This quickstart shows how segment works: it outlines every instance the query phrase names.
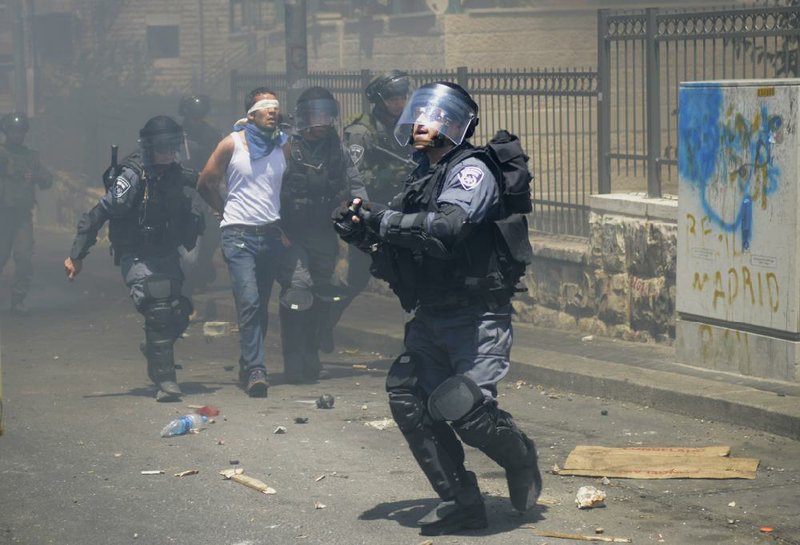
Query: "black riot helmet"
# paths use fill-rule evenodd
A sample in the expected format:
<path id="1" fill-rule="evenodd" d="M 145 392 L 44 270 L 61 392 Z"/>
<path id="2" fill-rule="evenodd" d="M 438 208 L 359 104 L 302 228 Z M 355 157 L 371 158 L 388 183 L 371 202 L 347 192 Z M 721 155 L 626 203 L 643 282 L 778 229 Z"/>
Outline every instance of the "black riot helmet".
<path id="1" fill-rule="evenodd" d="M 307 89 L 302 92 L 298 98 L 295 111 L 295 121 L 296 129 L 301 131 L 312 127 L 323 126 L 334 127 L 339 115 L 338 103 L 332 93 L 328 90 L 322 87 L 315 86 Z"/>
<path id="2" fill-rule="evenodd" d="M 172 160 L 175 160 L 175 156 L 185 145 L 183 128 L 177 122 L 170 117 L 163 115 L 158 115 L 148 120 L 144 126 L 139 132 L 139 141 L 145 165 L 151 165 L 155 164 L 155 158 L 152 152 L 157 152 L 161 154 L 172 154 Z"/>
<path id="3" fill-rule="evenodd" d="M 3 116 L 0 120 L 0 129 L 7 135 L 12 132 L 17 132 L 26 133 L 29 129 L 29 123 L 27 115 L 21 112 L 13 112 Z"/>
<path id="4" fill-rule="evenodd" d="M 413 90 L 412 81 L 408 73 L 398 70 L 392 70 L 374 78 L 365 89 L 365 94 L 367 98 L 371 103 L 379 105 L 384 101 L 392 97 L 401 96 L 408 97 Z"/>
<path id="5" fill-rule="evenodd" d="M 181 116 L 192 118 L 201 118 L 207 115 L 211 111 L 211 106 L 209 97 L 205 95 L 182 96 L 179 105 L 179 112 Z"/>
<path id="6" fill-rule="evenodd" d="M 441 136 L 446 138 L 456 145 L 460 145 L 464 140 L 472 136 L 479 121 L 478 115 L 479 107 L 466 90 L 454 83 L 448 82 L 436 82 L 421 86 L 416 90 L 408 101 L 395 127 L 394 134 L 397 141 L 402 145 L 408 144 L 415 124 L 435 127 Z"/>

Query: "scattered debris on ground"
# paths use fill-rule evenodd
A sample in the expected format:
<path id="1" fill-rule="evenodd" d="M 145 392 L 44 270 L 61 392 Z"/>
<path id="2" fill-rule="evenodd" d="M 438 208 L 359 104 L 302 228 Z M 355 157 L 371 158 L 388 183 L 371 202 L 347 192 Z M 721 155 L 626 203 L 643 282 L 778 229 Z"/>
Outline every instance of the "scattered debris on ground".
<path id="1" fill-rule="evenodd" d="M 230 322 L 207 321 L 203 325 L 203 335 L 208 338 L 219 337 L 229 335 L 232 329 Z"/>
<path id="2" fill-rule="evenodd" d="M 578 445 L 569 455 L 563 467 L 558 471 L 558 475 L 568 475 L 644 479 L 696 478 L 713 479 L 755 479 L 759 460 L 750 458 L 729 458 L 730 447 L 724 446 L 693 448 L 675 447 L 640 447 L 614 448 Z"/>
<path id="3" fill-rule="evenodd" d="M 225 480 L 231 480 L 267 495 L 277 494 L 276 490 L 270 487 L 261 481 L 257 479 L 244 475 L 244 469 L 240 468 L 234 469 L 226 469 L 219 472 Z"/>
<path id="4" fill-rule="evenodd" d="M 365 422 L 365 426 L 373 428 L 381 431 L 386 429 L 393 428 L 397 426 L 396 422 L 391 418 L 383 418 L 383 419 Z"/>
<path id="5" fill-rule="evenodd" d="M 607 496 L 605 492 L 592 486 L 581 486 L 577 492 L 575 502 L 579 509 L 588 509 L 604 505 Z"/>
<path id="6" fill-rule="evenodd" d="M 316 400 L 316 404 L 317 408 L 324 409 L 332 409 L 334 405 L 334 397 L 329 394 L 323 394 Z"/>
<path id="7" fill-rule="evenodd" d="M 565 539 L 581 541 L 607 542 L 614 543 L 632 543 L 631 538 L 602 536 L 596 535 L 586 535 L 542 530 L 538 530 L 531 526 L 526 525 L 521 527 L 522 528 L 531 529 L 536 536 Z"/>

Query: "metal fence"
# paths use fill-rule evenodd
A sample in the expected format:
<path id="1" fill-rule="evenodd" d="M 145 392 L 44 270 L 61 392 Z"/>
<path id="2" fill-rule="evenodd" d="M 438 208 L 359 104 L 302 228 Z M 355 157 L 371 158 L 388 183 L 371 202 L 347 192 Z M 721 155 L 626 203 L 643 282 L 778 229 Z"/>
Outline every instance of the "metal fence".
<path id="1" fill-rule="evenodd" d="M 470 71 L 463 66 L 455 70 L 441 71 L 409 71 L 417 85 L 444 80 L 457 82 L 469 91 L 480 107 L 480 120 L 473 142 L 477 144 L 486 143 L 498 129 L 506 129 L 518 135 L 530 159 L 530 167 L 535 176 L 532 196 L 533 212 L 530 216 L 532 229 L 555 234 L 588 236 L 588 195 L 596 191 L 597 141 L 596 123 L 598 82 L 596 73 L 588 70 L 522 70 Z M 362 90 L 376 74 L 364 70 L 359 72 L 321 72 L 308 74 L 307 85 L 319 85 L 330 90 L 340 103 L 341 117 L 345 121 L 369 108 Z M 246 93 L 256 87 L 266 85 L 282 96 L 286 96 L 286 78 L 284 73 L 248 74 L 233 72 L 231 79 L 232 109 L 237 113 L 243 111 Z"/>
<path id="2" fill-rule="evenodd" d="M 602 98 L 599 102 L 599 192 L 615 190 L 645 190 L 654 197 L 667 193 L 677 193 L 677 139 L 678 87 L 681 81 L 790 77 L 799 74 L 798 47 L 800 43 L 800 6 L 765 7 L 669 12 L 651 9 L 630 13 L 613 13 L 605 9 L 598 12 L 598 71 Z"/>
<path id="3" fill-rule="evenodd" d="M 616 191 L 646 191 L 652 198 L 677 191 L 677 98 L 680 81 L 763 78 L 796 76 L 800 70 L 800 6 L 765 6 L 759 7 L 669 12 L 653 8 L 634 12 L 598 11 L 598 70 L 508 70 L 470 71 L 466 67 L 445 71 L 409 71 L 419 85 L 438 80 L 455 81 L 468 89 L 480 106 L 480 122 L 473 142 L 483 144 L 501 127 L 520 136 L 534 173 L 532 229 L 557 234 L 588 236 L 588 195 Z M 368 109 L 363 90 L 374 74 L 364 69 L 359 72 L 322 72 L 310 74 L 306 84 L 327 87 L 339 99 L 343 121 Z M 251 89 L 265 84 L 284 97 L 287 89 L 285 73 L 247 74 L 232 72 L 231 91 L 234 112 L 242 112 L 245 94 Z"/>

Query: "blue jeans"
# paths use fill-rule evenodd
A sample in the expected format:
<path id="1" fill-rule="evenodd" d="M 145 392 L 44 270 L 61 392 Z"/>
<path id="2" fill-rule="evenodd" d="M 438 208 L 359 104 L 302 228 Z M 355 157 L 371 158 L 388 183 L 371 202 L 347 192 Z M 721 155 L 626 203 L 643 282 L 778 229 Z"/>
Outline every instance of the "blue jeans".
<path id="1" fill-rule="evenodd" d="M 264 368 L 264 340 L 268 323 L 268 304 L 279 261 L 284 250 L 278 228 L 254 230 L 241 226 L 227 226 L 222 229 L 221 243 L 223 256 L 228 266 L 237 313 L 240 348 L 241 353 L 239 362 L 241 370 L 250 370 L 256 368 Z"/>

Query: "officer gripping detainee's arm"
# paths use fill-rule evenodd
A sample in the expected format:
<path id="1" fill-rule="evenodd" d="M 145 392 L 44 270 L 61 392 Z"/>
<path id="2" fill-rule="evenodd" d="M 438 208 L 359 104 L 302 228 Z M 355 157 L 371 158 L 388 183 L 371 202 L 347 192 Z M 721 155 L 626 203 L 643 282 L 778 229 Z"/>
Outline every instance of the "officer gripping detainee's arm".
<path id="1" fill-rule="evenodd" d="M 202 171 L 200 172 L 197 183 L 197 191 L 218 217 L 221 217 L 224 209 L 224 201 L 220 194 L 219 187 L 222 182 L 224 174 L 232 158 L 235 145 L 232 135 L 228 135 L 220 142 L 212 153 Z"/>

